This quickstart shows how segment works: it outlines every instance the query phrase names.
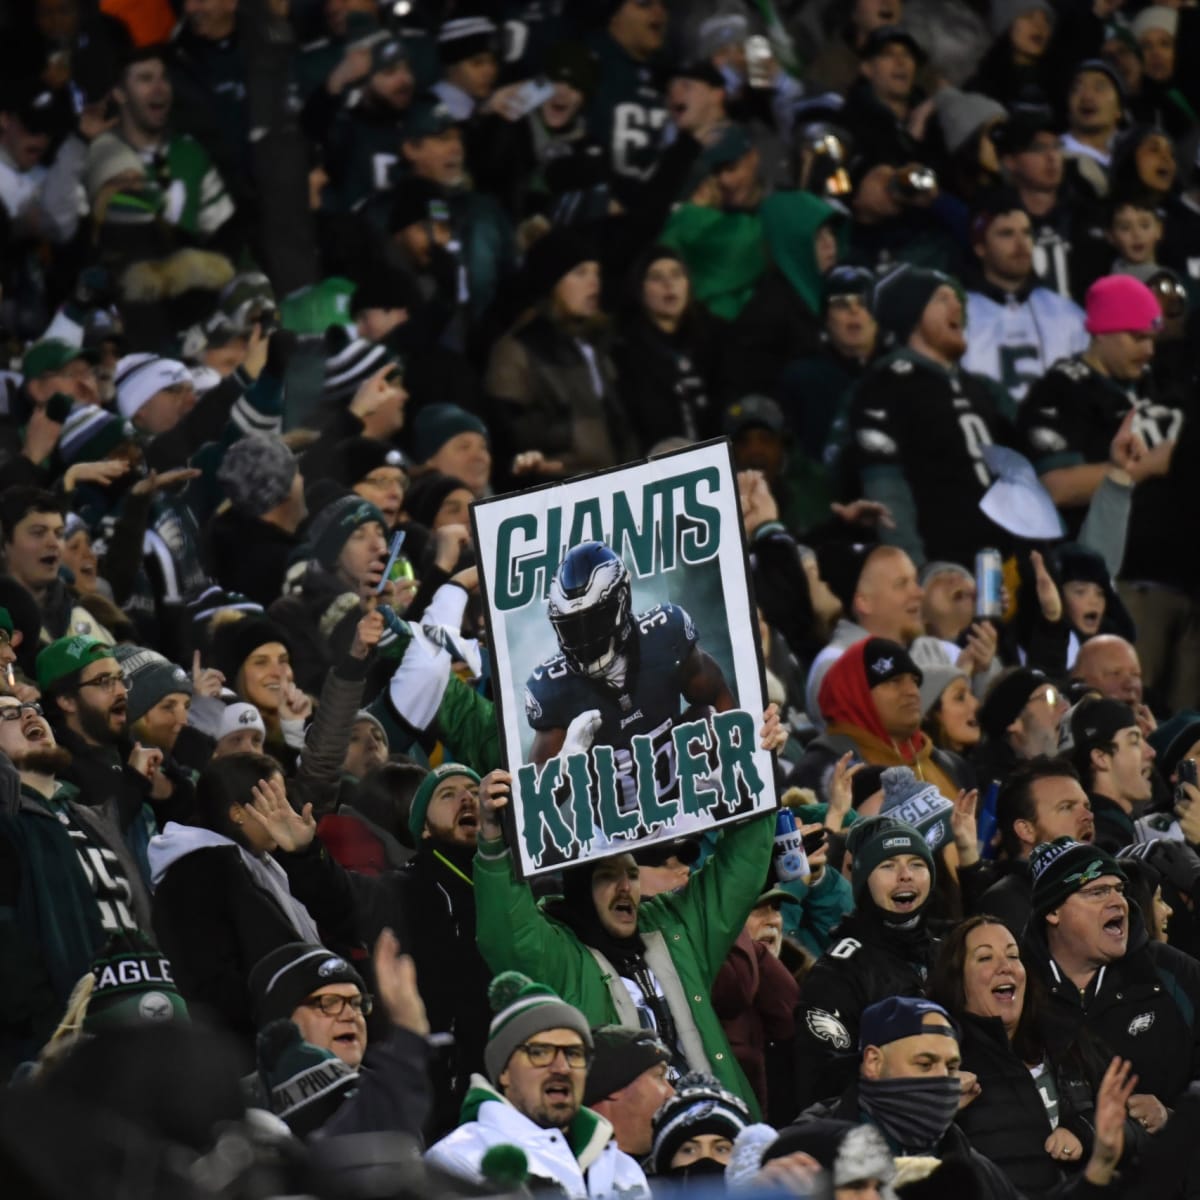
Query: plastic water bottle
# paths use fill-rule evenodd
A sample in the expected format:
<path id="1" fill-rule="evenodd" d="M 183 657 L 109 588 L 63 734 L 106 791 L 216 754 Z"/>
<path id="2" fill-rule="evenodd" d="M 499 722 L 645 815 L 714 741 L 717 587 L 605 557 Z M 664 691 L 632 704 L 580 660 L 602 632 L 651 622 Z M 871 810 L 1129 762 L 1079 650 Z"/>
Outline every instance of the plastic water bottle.
<path id="1" fill-rule="evenodd" d="M 790 808 L 784 807 L 778 810 L 776 821 L 774 859 L 777 878 L 781 881 L 792 881 L 807 877 L 811 872 L 803 844 L 803 839 L 797 827 L 795 817 Z"/>

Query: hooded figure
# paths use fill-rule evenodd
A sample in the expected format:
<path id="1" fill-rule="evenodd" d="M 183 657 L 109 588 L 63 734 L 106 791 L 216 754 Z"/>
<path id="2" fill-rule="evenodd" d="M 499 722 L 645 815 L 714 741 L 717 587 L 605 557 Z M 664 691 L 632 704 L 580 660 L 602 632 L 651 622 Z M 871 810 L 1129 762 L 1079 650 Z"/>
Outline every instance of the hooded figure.
<path id="1" fill-rule="evenodd" d="M 914 826 L 885 815 L 856 822 L 847 837 L 846 852 L 852 860 L 852 886 L 856 907 L 835 929 L 832 942 L 806 978 L 796 1017 L 796 1058 L 797 1100 L 801 1107 L 830 1095 L 850 1084 L 857 1073 L 859 1020 L 867 1006 L 890 997 L 921 996 L 936 944 L 928 929 L 928 910 L 936 879 L 933 855 L 925 836 Z"/>
<path id="2" fill-rule="evenodd" d="M 647 450 L 663 439 L 678 436 L 694 441 L 718 435 L 722 391 L 723 341 L 719 324 L 697 301 L 686 262 L 675 249 L 654 244 L 639 257 L 628 274 L 624 307 L 619 320 L 619 336 L 614 352 L 625 405 L 638 432 L 643 449 Z"/>
<path id="3" fill-rule="evenodd" d="M 954 799 L 958 791 L 946 770 L 935 760 L 933 743 L 920 729 L 921 716 L 919 686 L 923 676 L 902 646 L 880 638 L 869 638 L 850 647 L 826 673 L 818 695 L 819 708 L 827 723 L 826 739 L 845 739 L 847 749 L 853 749 L 869 764 L 883 766 L 909 766 L 919 778 L 935 785 L 944 796 Z M 911 734 L 898 732 L 899 726 L 894 724 L 890 733 L 881 712 L 875 689 L 903 676 L 910 676 L 914 679 L 915 711 Z"/>
<path id="4" fill-rule="evenodd" d="M 768 259 L 767 268 L 734 325 L 734 337 L 737 360 L 736 384 L 740 390 L 774 394 L 785 366 L 799 355 L 815 352 L 820 347 L 823 311 L 823 277 L 846 252 L 848 224 L 844 213 L 825 200 L 806 191 L 788 191 L 768 196 L 759 210 Z"/>

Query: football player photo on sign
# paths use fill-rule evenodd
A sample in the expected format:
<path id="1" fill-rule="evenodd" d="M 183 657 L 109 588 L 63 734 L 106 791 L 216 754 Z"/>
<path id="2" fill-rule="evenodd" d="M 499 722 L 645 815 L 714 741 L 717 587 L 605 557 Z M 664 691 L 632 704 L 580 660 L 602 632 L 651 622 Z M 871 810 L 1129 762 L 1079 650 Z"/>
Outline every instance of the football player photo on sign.
<path id="1" fill-rule="evenodd" d="M 756 730 L 764 704 L 760 653 L 750 596 L 736 482 L 727 444 L 723 439 L 645 462 L 475 504 L 472 511 L 480 554 L 505 758 L 514 777 L 513 840 L 525 876 L 746 817 L 776 805 L 769 753 L 758 748 Z"/>

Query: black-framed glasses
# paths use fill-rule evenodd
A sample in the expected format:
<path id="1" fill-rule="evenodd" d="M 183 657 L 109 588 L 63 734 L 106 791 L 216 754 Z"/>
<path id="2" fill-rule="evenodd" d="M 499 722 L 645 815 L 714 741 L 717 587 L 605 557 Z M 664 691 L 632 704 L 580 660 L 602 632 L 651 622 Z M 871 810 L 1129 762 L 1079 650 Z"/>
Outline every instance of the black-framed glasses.
<path id="1" fill-rule="evenodd" d="M 540 1068 L 549 1066 L 556 1061 L 558 1054 L 562 1054 L 569 1068 L 574 1069 L 584 1069 L 589 1065 L 590 1056 L 586 1046 L 581 1043 L 567 1046 L 536 1042 L 529 1042 L 516 1047 L 524 1053 L 533 1067 Z"/>
<path id="2" fill-rule="evenodd" d="M 16 705 L 7 705 L 0 708 L 0 721 L 11 721 L 20 720 L 26 710 L 32 711 L 36 716 L 40 717 L 44 715 L 43 706 L 34 702 L 23 702 Z"/>
<path id="3" fill-rule="evenodd" d="M 118 686 L 127 686 L 127 679 L 123 673 L 105 673 L 88 680 L 80 680 L 79 687 L 94 687 L 105 692 L 110 692 Z"/>
<path id="4" fill-rule="evenodd" d="M 369 995 L 344 996 L 335 994 L 325 994 L 311 997 L 303 1002 L 303 1006 L 318 1009 L 327 1017 L 340 1018 L 348 1005 L 354 1014 L 365 1016 L 371 1014 L 373 1007 L 373 997 Z"/>

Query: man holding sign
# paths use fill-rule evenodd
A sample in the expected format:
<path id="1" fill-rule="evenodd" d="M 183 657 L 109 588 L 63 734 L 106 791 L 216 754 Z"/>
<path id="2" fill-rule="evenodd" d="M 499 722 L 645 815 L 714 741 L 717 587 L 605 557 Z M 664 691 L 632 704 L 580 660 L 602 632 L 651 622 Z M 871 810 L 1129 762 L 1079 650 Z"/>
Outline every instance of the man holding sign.
<path id="1" fill-rule="evenodd" d="M 629 852 L 565 871 L 563 899 L 540 910 L 527 883 L 516 880 L 499 813 L 509 803 L 511 775 L 495 770 L 483 780 L 480 790 L 481 824 L 474 875 L 478 916 L 477 937 L 482 956 L 493 971 L 520 970 L 550 986 L 584 1013 L 592 1026 L 612 1023 L 654 1029 L 670 1050 L 675 1071 L 707 1070 L 754 1108 L 755 1097 L 730 1048 L 710 1000 L 712 982 L 755 903 L 768 867 L 773 843 L 774 813 L 768 812 L 721 832 L 714 854 L 683 890 L 642 901 L 636 861 Z M 787 739 L 773 704 L 766 712 L 759 742 L 764 750 L 779 750 Z"/>

